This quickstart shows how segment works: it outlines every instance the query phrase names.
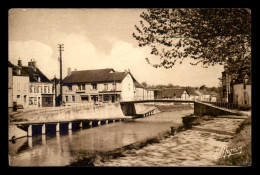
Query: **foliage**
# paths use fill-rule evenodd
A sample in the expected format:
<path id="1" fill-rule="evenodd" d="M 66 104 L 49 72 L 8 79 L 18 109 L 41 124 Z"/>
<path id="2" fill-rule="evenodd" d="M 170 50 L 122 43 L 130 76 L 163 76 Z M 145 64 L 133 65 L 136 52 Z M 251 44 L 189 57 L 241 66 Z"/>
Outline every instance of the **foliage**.
<path id="1" fill-rule="evenodd" d="M 140 22 L 140 26 L 135 25 L 136 33 L 133 33 L 133 37 L 139 42 L 140 47 L 148 46 L 151 50 L 151 54 L 160 57 L 160 63 L 156 64 L 150 63 L 150 59 L 146 58 L 147 62 L 157 68 L 157 67 L 172 68 L 178 59 L 181 64 L 184 58 L 192 58 L 194 62 L 190 62 L 190 64 L 195 65 L 202 63 L 203 67 L 217 64 L 224 65 L 231 72 L 236 72 L 238 68 L 251 73 L 251 12 L 247 9 L 148 9 L 148 12 L 144 12 L 139 16 L 143 19 Z"/>

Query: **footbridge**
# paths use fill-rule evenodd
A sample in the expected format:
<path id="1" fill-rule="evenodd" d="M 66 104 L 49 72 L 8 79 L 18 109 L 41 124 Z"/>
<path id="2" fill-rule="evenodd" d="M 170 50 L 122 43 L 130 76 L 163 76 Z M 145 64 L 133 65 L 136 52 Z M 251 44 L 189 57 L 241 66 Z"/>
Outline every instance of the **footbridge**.
<path id="1" fill-rule="evenodd" d="M 242 114 L 235 110 L 228 109 L 221 107 L 216 106 L 212 104 L 206 102 L 202 102 L 191 100 L 186 100 L 166 99 L 150 99 L 148 100 L 142 100 L 126 101 L 120 102 L 121 108 L 125 116 L 126 115 L 132 115 L 130 116 L 136 115 L 135 105 L 133 104 L 142 103 L 177 103 L 186 104 L 186 103 L 190 104 L 194 104 L 194 115 L 199 116 L 209 115 L 213 116 L 228 115 L 242 115 Z"/>

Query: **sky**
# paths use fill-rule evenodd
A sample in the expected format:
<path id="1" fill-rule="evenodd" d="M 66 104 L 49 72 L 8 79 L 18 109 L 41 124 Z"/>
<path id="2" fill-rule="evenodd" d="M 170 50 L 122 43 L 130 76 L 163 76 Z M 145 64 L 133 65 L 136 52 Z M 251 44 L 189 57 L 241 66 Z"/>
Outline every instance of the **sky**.
<path id="1" fill-rule="evenodd" d="M 175 64 L 172 69 L 159 68 L 155 68 L 148 64 L 145 59 L 147 57 L 155 62 L 160 60 L 150 54 L 150 49 L 145 47 L 139 47 L 136 39 L 132 37 L 132 33 L 136 31 L 134 25 L 138 25 L 141 19 L 139 15 L 147 9 L 125 9 L 120 9 L 10 9 L 8 20 L 8 47 L 8 60 L 17 66 L 17 60 L 21 59 L 23 65 L 27 66 L 31 59 L 35 60 L 38 68 L 51 80 L 55 75 L 59 79 L 59 65 L 58 56 L 59 58 L 58 44 L 64 44 L 64 51 L 62 52 L 63 72 L 63 79 L 67 74 L 67 68 L 74 70 L 84 70 L 108 68 L 112 68 L 117 71 L 123 71 L 128 68 L 139 83 L 145 82 L 149 85 L 168 84 L 198 87 L 205 84 L 207 87 L 219 86 L 219 79 L 224 67 L 218 65 L 202 69 L 201 65 L 193 66 L 189 64 L 190 59 L 186 59 L 182 64 Z"/>

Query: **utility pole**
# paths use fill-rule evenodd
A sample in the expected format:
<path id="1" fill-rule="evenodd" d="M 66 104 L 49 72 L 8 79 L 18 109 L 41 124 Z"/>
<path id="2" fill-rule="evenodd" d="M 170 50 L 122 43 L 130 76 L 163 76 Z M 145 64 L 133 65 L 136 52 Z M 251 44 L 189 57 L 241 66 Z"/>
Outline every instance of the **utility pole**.
<path id="1" fill-rule="evenodd" d="M 60 105 L 61 105 L 63 101 L 62 98 L 62 51 L 64 51 L 64 44 L 58 44 L 58 47 L 60 54 L 59 60 L 60 64 L 60 96 L 61 94 L 60 99 Z"/>

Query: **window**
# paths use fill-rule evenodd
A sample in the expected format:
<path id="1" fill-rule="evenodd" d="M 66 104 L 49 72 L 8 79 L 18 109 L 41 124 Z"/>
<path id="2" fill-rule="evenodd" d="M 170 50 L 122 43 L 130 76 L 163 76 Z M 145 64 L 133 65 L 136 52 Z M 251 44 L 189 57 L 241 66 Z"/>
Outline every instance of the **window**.
<path id="1" fill-rule="evenodd" d="M 78 84 L 78 90 L 85 90 L 85 84 Z"/>
<path id="2" fill-rule="evenodd" d="M 34 87 L 34 93 L 37 93 L 36 89 L 38 88 L 35 86 Z"/>
<path id="3" fill-rule="evenodd" d="M 26 103 L 26 95 L 24 95 L 24 103 Z"/>
<path id="4" fill-rule="evenodd" d="M 72 91 L 72 85 L 69 85 L 67 86 L 69 91 Z"/>
<path id="5" fill-rule="evenodd" d="M 105 95 L 104 94 L 103 99 L 104 102 L 108 102 L 109 100 L 109 95 Z"/>
<path id="6" fill-rule="evenodd" d="M 92 83 L 92 89 L 98 90 L 97 89 L 97 83 Z"/>
<path id="7" fill-rule="evenodd" d="M 45 86 L 44 87 L 44 93 L 47 93 L 47 88 L 49 87 Z"/>
<path id="8" fill-rule="evenodd" d="M 17 99 L 21 98 L 20 97 L 20 95 L 17 95 Z"/>
<path id="9" fill-rule="evenodd" d="M 36 91 L 36 93 L 39 93 L 39 87 L 41 86 L 37 86 Z"/>
<path id="10" fill-rule="evenodd" d="M 82 96 L 81 99 L 83 101 L 89 101 L 89 97 L 87 96 Z"/>
<path id="11" fill-rule="evenodd" d="M 35 106 L 37 103 L 37 99 L 38 98 L 34 97 L 34 102 Z"/>
<path id="12" fill-rule="evenodd" d="M 108 90 L 108 84 L 104 84 L 104 90 Z"/>
<path id="13" fill-rule="evenodd" d="M 75 102 L 75 96 L 73 95 L 72 97 L 72 101 Z"/>
<path id="14" fill-rule="evenodd" d="M 68 96 L 65 96 L 65 101 L 68 102 Z"/>
<path id="15" fill-rule="evenodd" d="M 33 103 L 34 97 L 30 97 L 29 100 L 29 105 L 33 105 Z"/>
<path id="16" fill-rule="evenodd" d="M 113 83 L 113 90 L 116 90 L 116 83 Z"/>

